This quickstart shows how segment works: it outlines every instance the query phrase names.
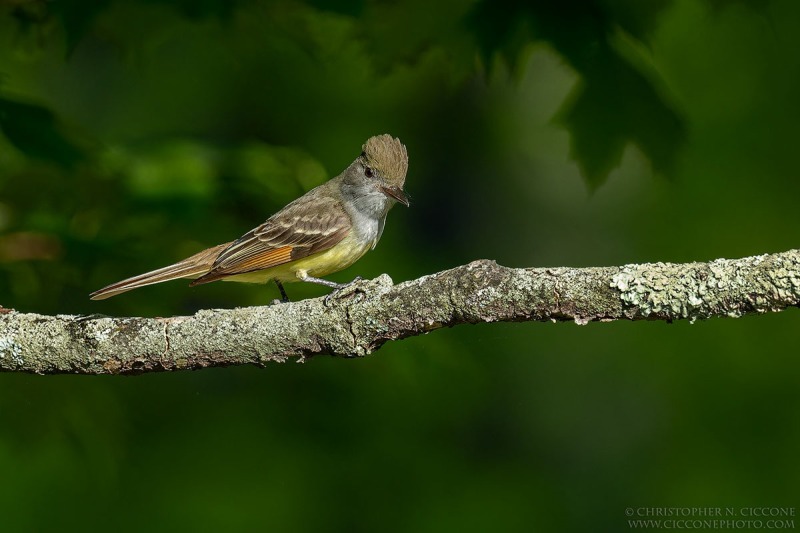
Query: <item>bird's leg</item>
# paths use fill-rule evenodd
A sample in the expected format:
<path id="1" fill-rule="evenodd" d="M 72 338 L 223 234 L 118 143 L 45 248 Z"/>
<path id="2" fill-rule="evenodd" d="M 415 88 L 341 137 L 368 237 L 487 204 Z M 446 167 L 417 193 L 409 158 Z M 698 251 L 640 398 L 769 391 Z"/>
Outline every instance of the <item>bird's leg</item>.
<path id="1" fill-rule="evenodd" d="M 281 299 L 276 302 L 278 303 L 287 303 L 290 301 L 283 286 L 281 282 L 276 279 L 274 280 L 281 294 Z"/>
<path id="2" fill-rule="evenodd" d="M 359 275 L 351 281 L 343 284 L 334 282 L 320 278 L 317 278 L 309 275 L 304 271 L 300 271 L 297 275 L 301 281 L 320 284 L 334 289 L 334 291 L 325 297 L 325 303 L 326 305 L 330 303 L 330 299 L 344 289 L 363 279 Z"/>
<path id="3" fill-rule="evenodd" d="M 319 284 L 338 290 L 344 288 L 350 284 L 342 284 L 334 282 L 320 278 L 313 277 L 308 275 L 304 275 L 306 276 L 299 278 L 305 282 L 309 282 Z"/>

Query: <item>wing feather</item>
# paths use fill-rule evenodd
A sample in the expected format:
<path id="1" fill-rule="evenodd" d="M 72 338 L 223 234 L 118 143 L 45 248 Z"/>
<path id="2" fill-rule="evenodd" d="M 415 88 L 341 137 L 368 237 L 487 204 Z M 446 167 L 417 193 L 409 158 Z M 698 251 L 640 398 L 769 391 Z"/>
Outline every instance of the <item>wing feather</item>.
<path id="1" fill-rule="evenodd" d="M 311 195 L 307 194 L 284 208 L 261 225 L 244 235 L 221 252 L 209 272 L 191 283 L 196 285 L 239 274 L 261 270 L 294 261 L 331 248 L 337 244 L 350 232 L 352 225 L 350 218 L 339 201 L 328 195 Z"/>

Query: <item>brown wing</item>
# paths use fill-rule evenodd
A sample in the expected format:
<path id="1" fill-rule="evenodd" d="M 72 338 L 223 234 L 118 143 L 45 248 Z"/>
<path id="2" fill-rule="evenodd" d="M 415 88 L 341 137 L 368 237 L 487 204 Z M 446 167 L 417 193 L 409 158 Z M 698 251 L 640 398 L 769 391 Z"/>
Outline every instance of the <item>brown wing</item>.
<path id="1" fill-rule="evenodd" d="M 329 249 L 341 241 L 351 229 L 351 220 L 339 202 L 332 197 L 307 194 L 293 202 L 270 218 L 266 222 L 242 236 L 220 253 L 210 271 L 205 275 L 193 281 L 190 285 L 198 285 L 234 275 L 261 270 L 290 262 Z"/>

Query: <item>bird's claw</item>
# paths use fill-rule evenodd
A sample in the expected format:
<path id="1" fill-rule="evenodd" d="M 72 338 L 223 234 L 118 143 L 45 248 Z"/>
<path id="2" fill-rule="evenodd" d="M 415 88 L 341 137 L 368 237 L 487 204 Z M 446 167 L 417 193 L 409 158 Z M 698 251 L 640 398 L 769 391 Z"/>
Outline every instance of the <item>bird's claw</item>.
<path id="1" fill-rule="evenodd" d="M 101 319 L 110 317 L 107 315 L 96 313 L 87 315 L 80 315 L 75 318 L 75 322 L 83 322 Z"/>
<path id="2" fill-rule="evenodd" d="M 324 298 L 324 303 L 327 307 L 331 304 L 332 298 L 340 299 L 354 292 L 360 292 L 365 295 L 366 291 L 362 288 L 355 285 L 363 279 L 361 276 L 356 276 L 353 280 L 347 283 L 341 284 Z M 352 291 L 347 291 L 347 289 L 352 289 Z"/>

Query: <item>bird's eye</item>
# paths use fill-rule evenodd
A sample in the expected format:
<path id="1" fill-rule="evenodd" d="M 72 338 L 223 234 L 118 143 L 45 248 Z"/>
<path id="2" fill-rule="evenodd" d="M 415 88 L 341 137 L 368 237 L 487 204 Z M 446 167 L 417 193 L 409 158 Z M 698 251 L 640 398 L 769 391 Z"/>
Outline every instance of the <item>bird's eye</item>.
<path id="1" fill-rule="evenodd" d="M 364 171 L 365 175 L 369 178 L 371 178 L 375 175 L 374 174 L 373 170 L 369 167 L 365 167 Z"/>

